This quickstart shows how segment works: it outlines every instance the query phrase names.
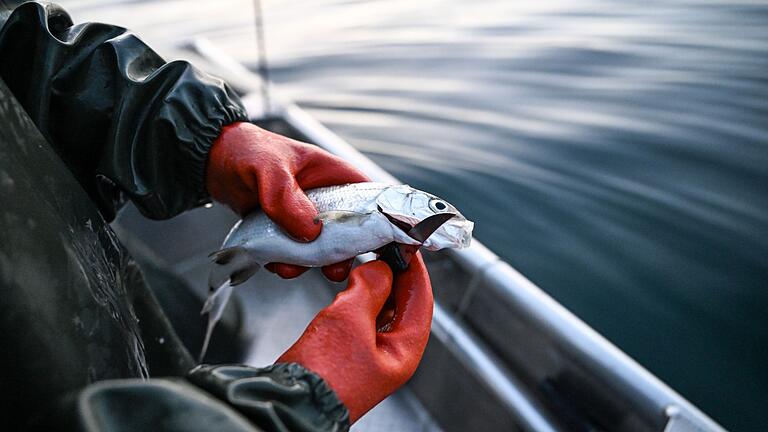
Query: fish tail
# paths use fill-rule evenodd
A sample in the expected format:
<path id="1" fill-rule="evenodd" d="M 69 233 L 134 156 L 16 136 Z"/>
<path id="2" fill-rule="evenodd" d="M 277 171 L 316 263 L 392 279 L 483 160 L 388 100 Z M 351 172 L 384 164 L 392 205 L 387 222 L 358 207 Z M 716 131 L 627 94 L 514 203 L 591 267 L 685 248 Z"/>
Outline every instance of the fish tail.
<path id="1" fill-rule="evenodd" d="M 212 333 L 215 326 L 217 322 L 213 317 L 213 315 L 209 315 L 208 323 L 204 339 L 201 350 L 199 355 L 198 362 L 200 364 L 202 364 L 204 358 L 207 351 Z"/>
<path id="2" fill-rule="evenodd" d="M 246 251 L 241 247 L 233 247 L 214 252 L 211 256 L 214 263 L 209 276 L 209 293 L 201 311 L 201 315 L 208 314 L 208 323 L 199 359 L 202 362 L 210 341 L 213 330 L 220 319 L 231 295 L 233 287 L 242 283 L 249 279 L 261 267 L 256 263 L 251 261 Z"/>
<path id="3" fill-rule="evenodd" d="M 201 315 L 208 314 L 208 322 L 205 336 L 199 359 L 201 361 L 206 353 L 213 330 L 220 319 L 231 295 L 232 285 L 228 279 L 216 289 L 212 289 L 201 310 Z"/>

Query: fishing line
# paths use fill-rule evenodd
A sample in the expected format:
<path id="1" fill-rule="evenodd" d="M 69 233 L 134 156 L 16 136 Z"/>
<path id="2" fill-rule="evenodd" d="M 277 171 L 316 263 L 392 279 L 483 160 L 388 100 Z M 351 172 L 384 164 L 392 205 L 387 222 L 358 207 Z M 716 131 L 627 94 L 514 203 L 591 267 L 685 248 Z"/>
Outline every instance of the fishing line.
<path id="1" fill-rule="evenodd" d="M 269 70 L 267 58 L 266 47 L 261 0 L 254 0 L 254 15 L 257 51 L 257 71 L 261 79 L 261 88 L 264 117 L 268 117 L 271 113 L 271 101 L 269 85 Z"/>

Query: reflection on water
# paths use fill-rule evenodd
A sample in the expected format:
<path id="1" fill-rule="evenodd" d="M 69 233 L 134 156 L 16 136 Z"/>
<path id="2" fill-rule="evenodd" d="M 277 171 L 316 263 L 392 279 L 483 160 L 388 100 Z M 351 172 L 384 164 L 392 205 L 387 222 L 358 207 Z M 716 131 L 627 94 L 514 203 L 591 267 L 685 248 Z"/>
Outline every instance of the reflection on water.
<path id="1" fill-rule="evenodd" d="M 457 0 L 356 2 L 295 0 L 267 3 L 267 33 L 274 78 L 323 122 L 398 177 L 449 200 L 476 222 L 477 237 L 595 328 L 707 412 L 734 430 L 765 430 L 768 417 L 768 243 L 768 5 L 749 2 L 672 2 L 624 1 L 512 2 L 504 0 L 471 2 Z"/>

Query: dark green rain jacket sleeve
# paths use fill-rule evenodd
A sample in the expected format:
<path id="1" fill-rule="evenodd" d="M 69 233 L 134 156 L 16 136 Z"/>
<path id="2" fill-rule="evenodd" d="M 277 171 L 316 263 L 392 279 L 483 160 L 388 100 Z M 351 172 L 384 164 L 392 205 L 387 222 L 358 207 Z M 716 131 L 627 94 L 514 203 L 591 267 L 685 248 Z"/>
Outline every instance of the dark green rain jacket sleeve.
<path id="1" fill-rule="evenodd" d="M 199 366 L 190 372 L 187 379 L 111 380 L 97 382 L 65 400 L 57 412 L 33 430 L 59 430 L 69 432 L 212 432 L 345 432 L 349 430 L 349 418 L 348 411 L 321 378 L 295 363 L 273 365 L 259 369 L 242 365 Z"/>
<path id="2" fill-rule="evenodd" d="M 343 432 L 349 430 L 349 414 L 347 409 L 340 401 L 337 396 L 320 377 L 296 363 L 278 363 L 259 369 L 242 365 L 201 365 L 192 370 L 187 377 L 189 381 L 232 406 L 258 426 L 267 431 L 292 432 Z"/>
<path id="3" fill-rule="evenodd" d="M 158 219 L 168 218 L 208 201 L 204 180 L 207 155 L 222 126 L 247 119 L 245 109 L 230 87 L 221 80 L 203 73 L 184 61 L 166 62 L 135 35 L 121 27 L 97 23 L 74 25 L 66 12 L 56 4 L 29 2 L 16 8 L 0 31 L 0 75 L 46 138 L 53 146 L 100 208 L 106 219 L 110 221 L 127 197 L 148 217 Z"/>

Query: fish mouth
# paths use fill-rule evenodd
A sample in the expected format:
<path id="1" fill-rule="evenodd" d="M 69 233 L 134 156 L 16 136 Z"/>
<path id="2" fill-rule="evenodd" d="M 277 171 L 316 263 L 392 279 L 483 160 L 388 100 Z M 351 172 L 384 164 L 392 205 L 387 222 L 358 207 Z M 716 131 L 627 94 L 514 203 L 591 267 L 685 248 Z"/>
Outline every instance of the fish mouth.
<path id="1" fill-rule="evenodd" d="M 430 236 L 448 221 L 458 215 L 452 212 L 439 213 L 428 217 L 419 222 L 415 225 L 411 225 L 395 218 L 385 212 L 379 206 L 379 210 L 388 220 L 391 223 L 410 237 L 422 244 L 424 244 Z"/>
<path id="2" fill-rule="evenodd" d="M 420 222 L 410 230 L 407 233 L 410 237 L 424 244 L 430 236 L 448 221 L 456 216 L 457 213 L 447 212 L 445 213 L 441 213 L 430 216 Z"/>
<path id="3" fill-rule="evenodd" d="M 462 217 L 457 217 L 444 224 L 429 238 L 422 245 L 426 250 L 435 251 L 447 248 L 464 248 L 469 247 L 472 237 L 472 232 L 474 227 L 474 223 Z"/>

